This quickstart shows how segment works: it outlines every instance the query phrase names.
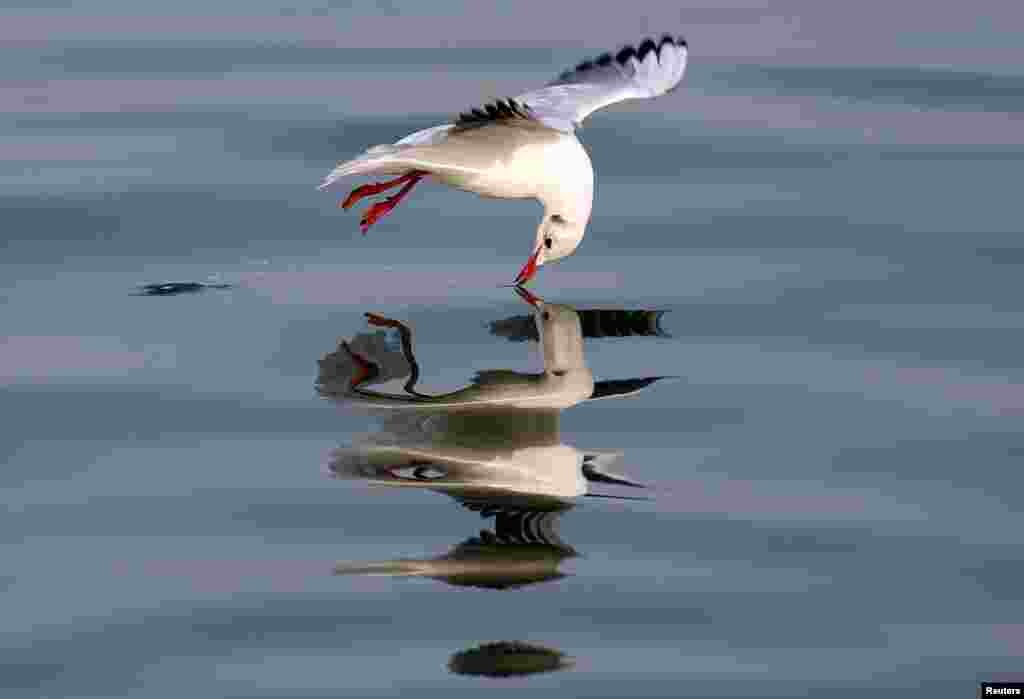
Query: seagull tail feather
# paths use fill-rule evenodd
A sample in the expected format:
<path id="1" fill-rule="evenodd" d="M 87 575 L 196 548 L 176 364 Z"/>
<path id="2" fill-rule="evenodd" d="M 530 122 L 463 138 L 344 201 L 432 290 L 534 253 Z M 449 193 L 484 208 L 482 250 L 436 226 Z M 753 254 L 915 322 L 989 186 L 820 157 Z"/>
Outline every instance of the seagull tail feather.
<path id="1" fill-rule="evenodd" d="M 354 175 L 404 175 L 409 169 L 408 165 L 401 162 L 401 154 L 410 147 L 434 145 L 444 141 L 453 127 L 449 123 L 418 131 L 392 144 L 373 146 L 360 155 L 353 159 L 339 163 L 332 172 L 327 175 L 319 186 L 320 191 L 326 190 L 341 178 Z"/>
<path id="2" fill-rule="evenodd" d="M 382 145 L 373 147 L 355 158 L 347 161 L 341 162 L 324 178 L 318 189 L 324 191 L 328 189 L 339 180 L 347 176 L 377 174 L 403 174 L 408 168 L 404 166 L 398 166 L 395 162 L 395 156 L 403 149 L 394 145 Z"/>

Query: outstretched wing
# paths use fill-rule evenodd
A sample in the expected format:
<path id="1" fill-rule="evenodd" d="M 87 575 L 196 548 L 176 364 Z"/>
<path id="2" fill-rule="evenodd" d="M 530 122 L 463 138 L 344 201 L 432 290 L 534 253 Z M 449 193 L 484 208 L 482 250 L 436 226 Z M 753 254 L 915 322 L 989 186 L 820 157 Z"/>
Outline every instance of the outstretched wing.
<path id="1" fill-rule="evenodd" d="M 588 60 L 563 73 L 545 87 L 520 95 L 515 101 L 527 106 L 532 118 L 553 129 L 571 132 L 592 112 L 611 104 L 626 100 L 656 97 L 668 93 L 680 83 L 687 65 L 688 48 L 686 40 L 666 35 L 657 42 L 649 38 L 636 47 L 628 46 L 614 54 L 606 53 L 594 59 Z"/>

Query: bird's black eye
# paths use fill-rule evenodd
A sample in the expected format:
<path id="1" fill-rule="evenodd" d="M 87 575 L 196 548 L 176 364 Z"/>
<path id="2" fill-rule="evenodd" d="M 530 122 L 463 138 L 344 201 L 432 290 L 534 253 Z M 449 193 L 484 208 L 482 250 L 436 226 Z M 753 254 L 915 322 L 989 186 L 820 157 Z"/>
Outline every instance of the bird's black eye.
<path id="1" fill-rule="evenodd" d="M 550 217 L 551 221 L 555 223 L 564 224 L 565 220 L 562 216 L 558 214 L 555 214 Z"/>
<path id="2" fill-rule="evenodd" d="M 553 244 L 553 242 L 552 238 L 548 237 L 544 239 L 544 244 L 547 249 L 551 249 Z"/>

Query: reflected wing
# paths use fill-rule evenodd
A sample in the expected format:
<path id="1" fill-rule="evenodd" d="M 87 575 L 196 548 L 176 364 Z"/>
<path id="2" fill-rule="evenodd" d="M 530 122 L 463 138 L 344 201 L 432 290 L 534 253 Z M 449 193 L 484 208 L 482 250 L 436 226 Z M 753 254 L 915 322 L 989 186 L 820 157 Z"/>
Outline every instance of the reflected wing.
<path id="1" fill-rule="evenodd" d="M 611 484 L 630 487 L 647 488 L 646 485 L 611 471 L 611 467 L 620 461 L 622 456 L 621 452 L 592 452 L 585 455 L 582 467 L 583 474 L 587 481 L 591 482 Z"/>
<path id="2" fill-rule="evenodd" d="M 666 379 L 676 378 L 674 377 L 657 376 L 652 377 L 595 381 L 593 393 L 588 400 L 595 400 L 609 398 L 622 397 L 638 393 L 656 382 Z"/>
<path id="3" fill-rule="evenodd" d="M 605 106 L 626 100 L 656 97 L 668 93 L 680 83 L 686 68 L 688 53 L 687 41 L 667 35 L 657 42 L 649 38 L 636 47 L 628 46 L 614 54 L 606 53 L 592 60 L 588 60 L 565 72 L 544 87 L 516 97 L 518 103 L 527 105 L 531 117 L 549 127 L 562 131 L 571 132 L 591 113 Z"/>

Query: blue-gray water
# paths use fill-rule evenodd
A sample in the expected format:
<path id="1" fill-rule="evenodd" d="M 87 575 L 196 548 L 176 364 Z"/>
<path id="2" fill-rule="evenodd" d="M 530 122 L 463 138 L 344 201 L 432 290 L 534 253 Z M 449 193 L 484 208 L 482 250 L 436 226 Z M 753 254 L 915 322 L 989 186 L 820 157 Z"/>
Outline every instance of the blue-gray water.
<path id="1" fill-rule="evenodd" d="M 870 21 L 871 12 L 793 2 L 777 13 L 710 6 L 589 17 L 594 27 L 572 25 L 582 5 L 536 27 L 517 9 L 293 9 L 272 3 L 183 4 L 173 17 L 151 16 L 128 2 L 19 4 L 0 15 L 0 382 L 0 488 L 0 686 L 5 697 L 272 697 L 460 695 L 518 687 L 549 696 L 970 696 L 981 679 L 1024 679 L 1023 325 L 1020 181 L 1024 172 L 1024 80 L 1013 4 L 939 12 L 919 2 Z M 598 173 L 594 217 L 578 254 L 542 270 L 534 291 L 548 301 L 582 308 L 665 309 L 665 337 L 587 339 L 586 360 L 596 379 L 675 376 L 631 397 L 575 405 L 562 414 L 561 440 L 577 449 L 623 451 L 619 472 L 650 486 L 651 501 L 583 499 L 560 519 L 559 535 L 578 555 L 560 561 L 562 578 L 499 591 L 424 579 L 334 574 L 340 564 L 440 557 L 488 524 L 441 494 L 330 478 L 330 455 L 370 428 L 367 417 L 316 394 L 318 360 L 366 328 L 364 311 L 410 323 L 425 384 L 452 389 L 483 369 L 538 370 L 536 346 L 491 335 L 489 324 L 530 311 L 506 284 L 529 254 L 539 209 L 524 202 L 487 201 L 427 184 L 362 238 L 356 216 L 313 187 L 339 158 L 438 122 L 482 99 L 531 87 L 586 56 L 663 30 L 687 35 L 694 50 L 684 86 L 669 98 L 594 115 L 581 133 Z M 450 673 L 452 656 L 493 640 L 535 643 L 573 658 L 571 668 L 508 680 Z M 136 285 L 167 281 L 225 282 L 233 288 L 172 296 L 137 296 Z"/>

